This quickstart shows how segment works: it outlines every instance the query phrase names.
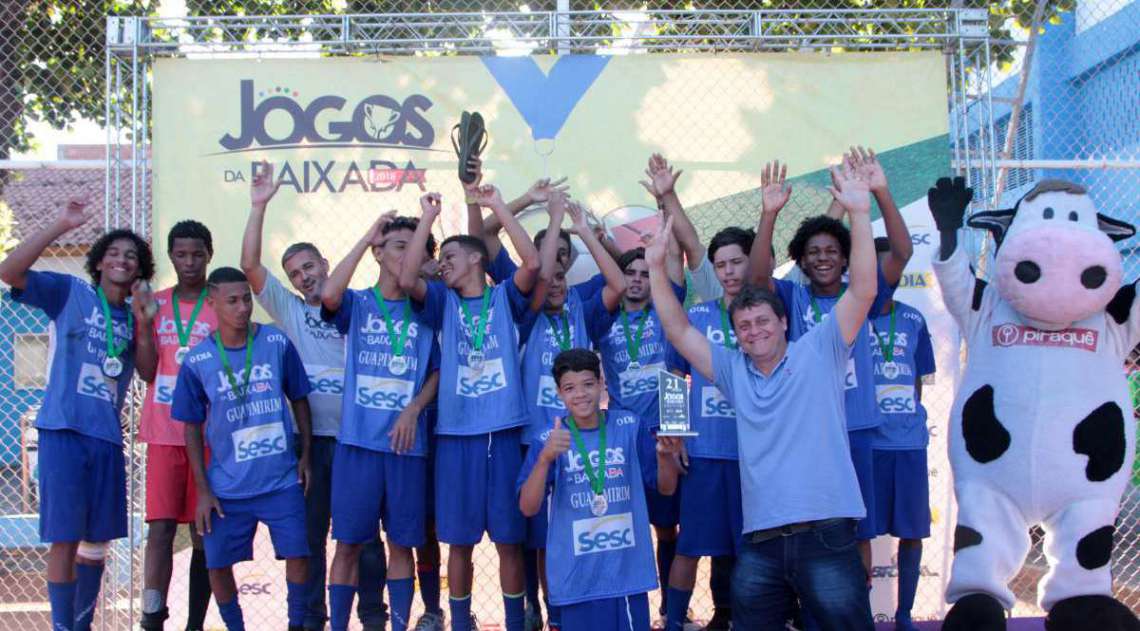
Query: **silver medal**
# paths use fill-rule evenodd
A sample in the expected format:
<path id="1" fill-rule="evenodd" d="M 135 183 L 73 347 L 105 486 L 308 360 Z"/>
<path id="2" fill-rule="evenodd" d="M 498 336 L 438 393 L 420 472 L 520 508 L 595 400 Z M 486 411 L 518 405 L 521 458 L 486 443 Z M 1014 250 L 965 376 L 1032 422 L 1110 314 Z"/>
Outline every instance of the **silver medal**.
<path id="1" fill-rule="evenodd" d="M 591 502 L 591 512 L 596 517 L 602 517 L 608 511 L 608 502 L 604 494 L 595 494 Z"/>
<path id="2" fill-rule="evenodd" d="M 888 361 L 883 364 L 882 371 L 883 376 L 887 379 L 894 379 L 898 377 L 900 372 L 899 365 L 893 361 Z"/>
<path id="3" fill-rule="evenodd" d="M 398 376 L 402 375 L 407 372 L 409 365 L 408 358 L 402 355 L 391 355 L 388 362 L 388 367 L 391 373 Z"/>
<path id="4" fill-rule="evenodd" d="M 636 360 L 631 360 L 628 366 L 628 371 L 639 371 L 642 367 L 640 363 Z"/>
<path id="5" fill-rule="evenodd" d="M 123 363 L 119 358 L 107 356 L 102 363 L 102 371 L 107 377 L 116 378 L 123 373 Z"/>
<path id="6" fill-rule="evenodd" d="M 484 365 L 485 357 L 483 352 L 476 350 L 472 350 L 467 356 L 467 364 L 470 369 L 476 372 L 482 372 Z"/>
<path id="7" fill-rule="evenodd" d="M 179 346 L 175 353 L 174 357 L 176 364 L 181 365 L 189 352 L 190 348 L 186 346 Z"/>

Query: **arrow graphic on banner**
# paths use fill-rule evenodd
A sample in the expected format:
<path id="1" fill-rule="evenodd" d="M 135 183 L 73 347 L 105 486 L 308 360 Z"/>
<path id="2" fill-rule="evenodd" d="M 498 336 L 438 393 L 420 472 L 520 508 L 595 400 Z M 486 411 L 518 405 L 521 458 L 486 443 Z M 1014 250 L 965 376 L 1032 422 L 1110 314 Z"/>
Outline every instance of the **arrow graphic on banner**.
<path id="1" fill-rule="evenodd" d="M 544 73 L 532 57 L 482 57 L 481 60 L 530 127 L 535 140 L 555 138 L 574 108 L 604 69 L 609 60 L 610 56 L 578 55 L 559 56 L 548 73 Z"/>

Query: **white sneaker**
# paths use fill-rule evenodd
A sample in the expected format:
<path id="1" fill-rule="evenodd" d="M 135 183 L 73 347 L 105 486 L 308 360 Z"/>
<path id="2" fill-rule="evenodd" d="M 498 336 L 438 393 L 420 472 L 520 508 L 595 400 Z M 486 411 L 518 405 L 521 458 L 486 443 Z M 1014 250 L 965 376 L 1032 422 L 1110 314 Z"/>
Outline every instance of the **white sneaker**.
<path id="1" fill-rule="evenodd" d="M 425 613 L 419 617 L 413 631 L 445 631 L 445 621 L 443 613 Z"/>

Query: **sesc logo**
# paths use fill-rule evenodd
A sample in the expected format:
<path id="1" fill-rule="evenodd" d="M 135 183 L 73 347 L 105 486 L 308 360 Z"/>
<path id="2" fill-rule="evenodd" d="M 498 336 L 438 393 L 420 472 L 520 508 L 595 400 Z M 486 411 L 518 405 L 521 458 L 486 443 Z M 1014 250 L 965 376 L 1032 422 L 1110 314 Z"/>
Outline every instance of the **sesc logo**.
<path id="1" fill-rule="evenodd" d="M 665 368 L 661 362 L 644 366 L 637 370 L 628 370 L 620 374 L 620 394 L 622 398 L 651 394 L 656 394 L 658 390 L 658 373 Z"/>
<path id="2" fill-rule="evenodd" d="M 876 385 L 876 399 L 881 414 L 913 414 L 917 411 L 914 393 L 914 386 L 906 384 L 890 384 L 886 385 Z"/>
<path id="3" fill-rule="evenodd" d="M 117 397 L 117 385 L 114 379 L 106 377 L 98 366 L 84 362 L 80 368 L 77 387 L 78 394 L 102 400 L 115 405 Z"/>
<path id="4" fill-rule="evenodd" d="M 556 383 L 553 377 L 549 375 L 543 375 L 540 378 L 536 403 L 537 406 L 566 410 L 564 404 L 558 394 Z"/>
<path id="5" fill-rule="evenodd" d="M 340 396 L 344 393 L 344 370 L 327 366 L 306 364 L 304 367 L 310 382 L 312 394 Z"/>
<path id="6" fill-rule="evenodd" d="M 355 402 L 362 407 L 381 410 L 398 412 L 405 409 L 413 397 L 414 382 L 391 378 L 357 375 L 356 390 Z"/>
<path id="7" fill-rule="evenodd" d="M 703 386 L 701 390 L 701 416 L 707 418 L 736 418 L 735 411 L 730 402 L 726 399 L 718 388 L 714 386 Z"/>
<path id="8" fill-rule="evenodd" d="M 482 371 L 477 372 L 465 365 L 458 365 L 459 373 L 456 385 L 456 394 L 466 397 L 474 398 L 506 388 L 506 382 L 502 358 L 485 360 Z"/>
<path id="9" fill-rule="evenodd" d="M 177 375 L 158 375 L 155 380 L 153 400 L 155 404 L 168 406 L 172 405 L 173 397 L 177 379 Z"/>
<path id="10" fill-rule="evenodd" d="M 574 556 L 611 551 L 635 547 L 632 513 L 622 513 L 597 518 L 577 520 L 573 522 L 572 529 L 574 541 Z"/>
<path id="11" fill-rule="evenodd" d="M 434 129 L 423 114 L 434 105 L 425 95 L 415 94 L 406 97 L 402 103 L 387 95 L 377 94 L 366 97 L 352 107 L 351 111 L 344 111 L 347 99 L 334 95 L 321 95 L 304 105 L 293 99 L 298 95 L 275 93 L 255 104 L 255 89 L 253 80 L 242 80 L 240 86 L 240 129 L 237 137 L 227 132 L 218 142 L 227 151 L 241 151 L 256 145 L 264 148 L 289 147 L 301 144 L 318 146 L 325 144 L 401 145 L 416 148 L 430 148 L 434 141 Z M 275 113 L 274 119 L 287 118 L 288 124 L 280 128 L 275 136 L 267 128 L 267 118 Z M 318 118 L 331 119 L 322 129 L 318 129 Z M 324 114 L 329 110 L 341 113 L 340 117 Z"/>
<path id="12" fill-rule="evenodd" d="M 235 462 L 242 462 L 268 456 L 277 455 L 286 451 L 287 444 L 282 422 L 277 422 L 268 424 L 250 427 L 234 431 L 232 437 L 235 453 Z"/>

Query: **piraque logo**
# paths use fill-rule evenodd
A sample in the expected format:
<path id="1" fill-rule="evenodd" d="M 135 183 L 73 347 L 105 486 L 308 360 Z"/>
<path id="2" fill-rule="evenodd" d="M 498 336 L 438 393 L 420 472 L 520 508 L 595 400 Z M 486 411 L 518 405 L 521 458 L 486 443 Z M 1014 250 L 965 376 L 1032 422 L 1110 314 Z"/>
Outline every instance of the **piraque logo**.
<path id="1" fill-rule="evenodd" d="M 351 105 L 343 96 L 325 94 L 304 98 L 299 91 L 284 85 L 256 87 L 253 80 L 247 79 L 240 82 L 240 127 L 236 134 L 228 132 L 218 140 L 227 153 L 255 149 L 288 149 L 303 146 L 371 146 L 419 148 L 430 148 L 435 140 L 434 128 L 424 115 L 434 104 L 426 95 L 410 94 L 400 101 L 390 95 L 372 94 Z"/>

